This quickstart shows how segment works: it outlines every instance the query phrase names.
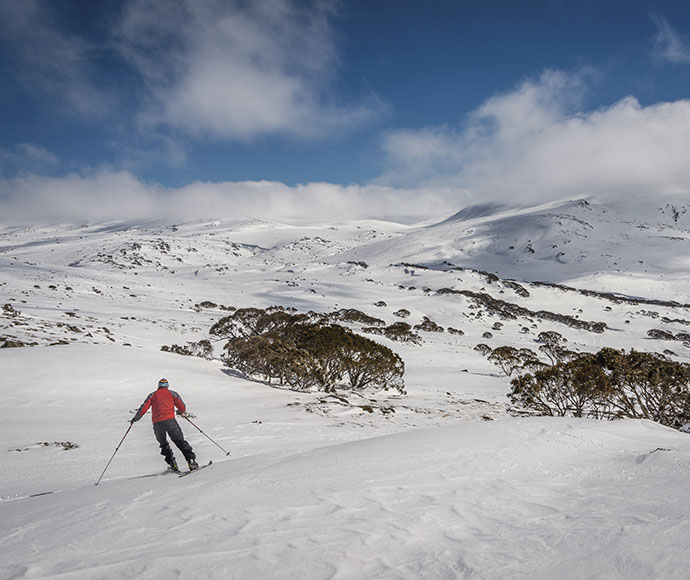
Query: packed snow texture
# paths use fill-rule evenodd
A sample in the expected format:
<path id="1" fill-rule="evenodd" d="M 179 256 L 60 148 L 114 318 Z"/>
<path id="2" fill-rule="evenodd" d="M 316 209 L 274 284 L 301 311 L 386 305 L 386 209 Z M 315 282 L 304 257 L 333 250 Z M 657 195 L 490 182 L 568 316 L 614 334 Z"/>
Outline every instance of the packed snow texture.
<path id="1" fill-rule="evenodd" d="M 683 207 L 616 207 L 589 200 L 518 211 L 495 207 L 469 209 L 438 225 L 419 227 L 383 222 L 300 225 L 234 221 L 0 228 L 0 307 L 0 341 L 37 345 L 0 349 L 0 441 L 0 580 L 23 578 L 104 579 L 134 578 L 331 579 L 686 579 L 685 554 L 690 537 L 690 436 L 647 421 L 612 421 L 523 416 L 508 404 L 509 379 L 474 348 L 479 343 L 537 348 L 537 333 L 554 329 L 567 338 L 569 348 L 590 352 L 603 346 L 659 352 L 686 363 L 689 347 L 681 340 L 653 340 L 646 333 L 656 327 L 677 335 L 689 329 L 687 280 L 688 233 Z M 354 307 L 393 324 L 405 308 L 413 325 L 426 317 L 463 333 L 420 331 L 422 345 L 401 344 L 375 336 L 404 357 L 407 394 L 341 391 L 337 396 L 295 391 L 245 379 L 219 362 L 161 352 L 160 346 L 207 338 L 211 324 L 226 313 L 220 306 L 265 307 L 275 304 L 323 312 Z M 166 472 L 147 416 L 132 427 L 98 486 L 94 485 L 127 430 L 133 413 L 162 376 L 181 394 L 202 433 L 181 417 L 180 423 L 201 464 L 213 460 L 211 467 L 184 479 Z M 484 293 L 535 312 L 546 309 L 564 316 L 552 321 L 529 315 L 508 320 L 464 295 L 437 292 L 443 288 Z M 593 333 L 569 324 L 566 317 L 607 323 L 604 333 Z M 559 286 L 529 284 L 539 279 Z"/>

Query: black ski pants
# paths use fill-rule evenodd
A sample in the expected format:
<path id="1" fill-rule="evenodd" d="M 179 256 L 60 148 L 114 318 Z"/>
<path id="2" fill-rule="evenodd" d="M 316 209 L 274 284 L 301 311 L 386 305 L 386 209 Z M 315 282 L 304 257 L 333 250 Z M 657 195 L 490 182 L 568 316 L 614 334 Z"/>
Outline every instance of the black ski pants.
<path id="1" fill-rule="evenodd" d="M 174 417 L 172 419 L 161 421 L 153 424 L 153 429 L 157 440 L 160 446 L 161 452 L 168 464 L 172 464 L 174 457 L 173 452 L 167 440 L 167 435 L 169 435 L 171 440 L 179 449 L 183 454 L 187 461 L 195 459 L 195 455 L 190 444 L 184 438 L 181 428 Z"/>

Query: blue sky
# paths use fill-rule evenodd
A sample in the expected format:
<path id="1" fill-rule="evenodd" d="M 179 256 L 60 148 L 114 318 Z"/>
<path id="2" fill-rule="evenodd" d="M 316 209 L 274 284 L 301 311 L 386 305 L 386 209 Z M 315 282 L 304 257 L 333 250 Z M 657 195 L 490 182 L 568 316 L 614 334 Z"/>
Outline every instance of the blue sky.
<path id="1" fill-rule="evenodd" d="M 145 214 L 164 203 L 186 209 L 207 203 L 206 211 L 228 207 L 250 214 L 265 210 L 267 200 L 276 215 L 297 215 L 306 202 L 325 211 L 336 203 L 339 215 L 373 213 L 450 214 L 464 205 L 489 198 L 533 202 L 555 197 L 627 193 L 690 194 L 690 169 L 686 168 L 690 129 L 690 5 L 685 1 L 553 0 L 534 1 L 282 0 L 24 0 L 0 0 L 0 69 L 4 88 L 0 95 L 0 209 L 30 217 L 35 205 L 74 212 L 92 205 L 85 217 L 109 216 L 127 204 Z M 262 184 L 263 204 L 256 204 L 258 182 Z"/>

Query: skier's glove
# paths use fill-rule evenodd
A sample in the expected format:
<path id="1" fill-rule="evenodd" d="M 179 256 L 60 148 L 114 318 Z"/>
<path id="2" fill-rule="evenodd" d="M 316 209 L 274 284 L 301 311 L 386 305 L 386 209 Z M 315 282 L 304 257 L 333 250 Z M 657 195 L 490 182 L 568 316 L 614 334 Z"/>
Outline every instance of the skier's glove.
<path id="1" fill-rule="evenodd" d="M 177 415 L 180 416 L 186 416 L 184 415 L 186 414 L 178 409 L 176 412 Z"/>

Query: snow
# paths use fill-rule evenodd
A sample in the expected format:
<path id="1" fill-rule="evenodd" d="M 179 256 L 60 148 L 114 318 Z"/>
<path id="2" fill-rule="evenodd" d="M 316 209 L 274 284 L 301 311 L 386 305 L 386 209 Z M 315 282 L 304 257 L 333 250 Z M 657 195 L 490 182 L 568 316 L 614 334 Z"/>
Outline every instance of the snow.
<path id="1" fill-rule="evenodd" d="M 416 227 L 381 221 L 296 225 L 236 220 L 195 222 L 0 228 L 0 304 L 11 304 L 19 314 L 0 313 L 0 336 L 38 346 L 0 349 L 0 441 L 0 578 L 114 579 L 125 578 L 338 579 L 610 579 L 687 578 L 684 554 L 690 538 L 690 436 L 647 421 L 625 420 L 612 422 L 517 415 L 507 402 L 510 381 L 473 348 L 478 343 L 538 347 L 535 338 L 544 329 L 561 332 L 571 348 L 589 351 L 605 346 L 674 352 L 673 359 L 687 362 L 690 356 L 684 343 L 648 339 L 649 328 L 688 333 L 687 229 L 654 207 L 590 201 L 515 210 L 504 207 L 469 210 L 440 225 Z M 242 378 L 219 362 L 161 352 L 160 346 L 208 337 L 208 328 L 227 311 L 194 306 L 204 300 L 235 307 L 280 305 L 324 312 L 356 307 L 389 323 L 401 320 L 392 313 L 405 307 L 414 326 L 425 316 L 465 334 L 424 333 L 421 346 L 383 341 L 405 359 L 407 395 L 341 392 L 339 398 L 284 389 Z M 147 416 L 132 427 L 98 486 L 94 485 L 128 428 L 132 414 L 163 375 L 184 398 L 198 428 L 232 454 L 228 456 L 188 421 L 178 419 L 200 462 L 214 461 L 209 468 L 183 479 L 166 472 Z M 543 309 L 608 324 L 601 335 L 533 317 L 503 320 L 459 295 L 436 293 L 441 288 L 469 289 L 536 311 Z M 496 245 L 510 231 L 517 236 L 535 222 L 544 224 L 543 242 L 530 238 L 534 251 L 515 260 Z M 619 302 L 577 292 L 564 286 L 656 300 L 677 300 L 679 305 Z M 563 263 L 546 258 L 553 244 L 564 244 L 585 259 Z M 519 297 L 503 280 L 489 280 L 483 271 L 516 278 L 530 294 Z M 663 247 L 665 255 L 646 270 L 630 266 Z M 562 288 L 529 284 L 543 264 L 544 280 L 565 284 Z M 590 229 L 576 221 L 589 211 Z"/>

